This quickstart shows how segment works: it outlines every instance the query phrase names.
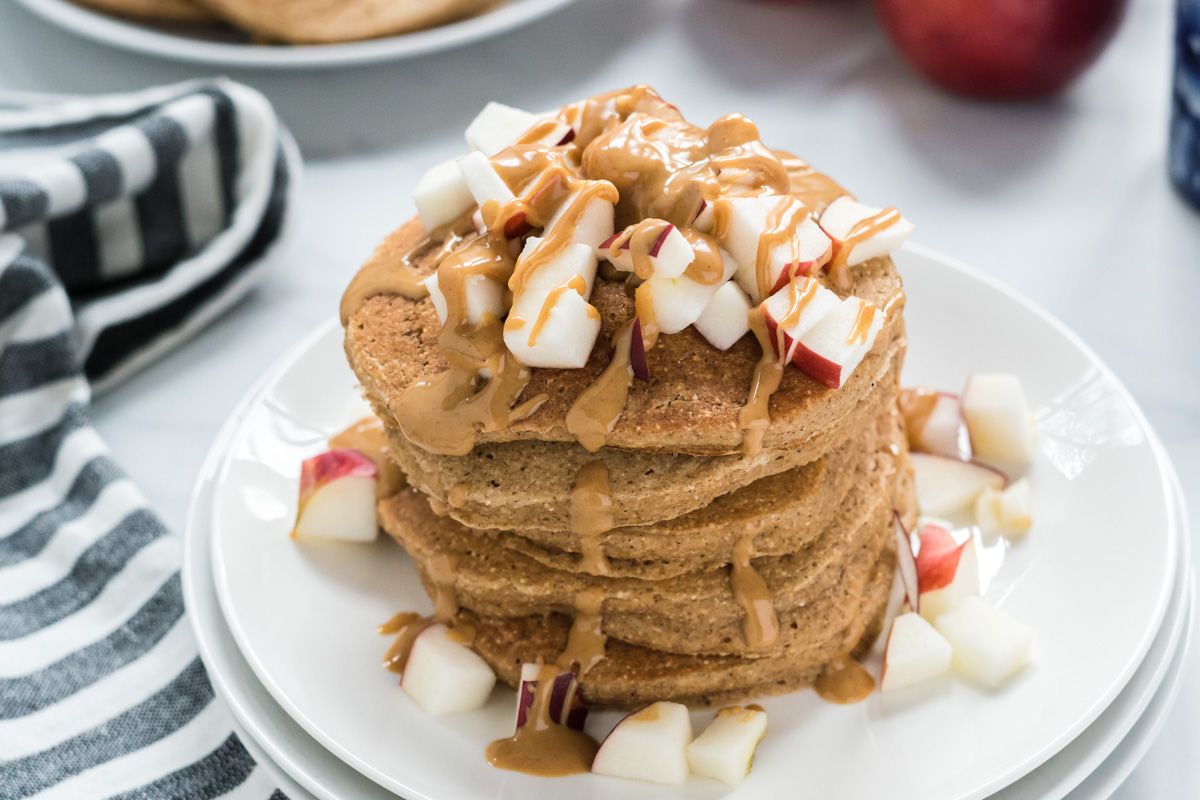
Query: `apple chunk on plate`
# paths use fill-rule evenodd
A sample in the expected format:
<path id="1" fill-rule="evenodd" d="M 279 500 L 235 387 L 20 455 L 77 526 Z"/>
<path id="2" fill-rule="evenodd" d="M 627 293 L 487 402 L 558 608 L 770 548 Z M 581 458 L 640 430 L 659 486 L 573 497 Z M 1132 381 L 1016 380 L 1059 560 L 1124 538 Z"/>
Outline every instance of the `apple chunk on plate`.
<path id="1" fill-rule="evenodd" d="M 944 612 L 958 605 L 966 597 L 978 595 L 980 591 L 980 573 L 977 553 L 973 537 L 959 544 L 945 528 L 927 523 L 919 530 L 920 546 L 916 559 L 916 565 L 920 597 L 920 614 L 931 622 Z"/>
<path id="2" fill-rule="evenodd" d="M 1010 374 L 977 374 L 969 377 L 962 395 L 962 412 L 969 434 L 974 454 L 980 459 L 1024 466 L 1032 462 L 1035 445 L 1035 427 L 1019 378 Z"/>
<path id="3" fill-rule="evenodd" d="M 958 396 L 943 392 L 938 392 L 923 388 L 903 389 L 900 396 L 900 408 L 905 421 L 907 437 L 911 448 L 915 451 L 954 458 L 969 457 L 970 451 L 961 414 L 961 404 Z"/>
<path id="4" fill-rule="evenodd" d="M 923 453 L 911 453 L 910 457 L 914 471 L 918 504 L 923 514 L 934 516 L 945 516 L 970 507 L 986 489 L 1002 489 L 1007 483 L 1007 478 L 1003 473 L 977 462 Z"/>
<path id="5" fill-rule="evenodd" d="M 486 703 L 495 683 L 495 676 L 488 664 L 445 625 L 438 623 L 426 627 L 415 639 L 402 675 L 401 686 L 423 710 L 433 716 L 476 709 Z"/>
<path id="6" fill-rule="evenodd" d="M 737 706 L 730 706 L 720 710 L 715 718 L 703 732 L 687 746 L 686 751 L 689 765 L 693 774 L 718 780 L 732 786 L 738 784 L 747 777 L 750 772 L 756 748 L 767 733 L 767 715 L 762 709 Z"/>
<path id="7" fill-rule="evenodd" d="M 949 672 L 952 659 L 952 649 L 950 643 L 922 616 L 912 611 L 899 616 L 893 621 L 885 651 L 880 691 L 889 692 L 927 681 Z"/>
<path id="8" fill-rule="evenodd" d="M 1022 478 L 1003 490 L 987 489 L 977 499 L 975 507 L 976 521 L 982 531 L 1010 536 L 1020 536 L 1028 532 L 1032 524 L 1032 495 L 1028 479 Z"/>
<path id="9" fill-rule="evenodd" d="M 977 597 L 968 597 L 957 607 L 939 616 L 935 624 L 938 630 L 953 646 L 952 666 L 955 671 L 989 688 L 997 688 L 1028 665 L 1032 659 L 1033 633 L 1027 626 Z"/>
<path id="10" fill-rule="evenodd" d="M 307 459 L 302 464 L 297 518 L 291 536 L 295 538 L 359 542 L 371 542 L 377 537 L 376 508 L 376 480 L 378 473 L 375 463 L 360 451 L 352 449 L 332 449 Z"/>
<path id="11" fill-rule="evenodd" d="M 685 781 L 690 773 L 686 749 L 692 738 L 691 722 L 686 706 L 677 703 L 660 701 L 627 716 L 618 723 L 601 744 L 593 762 L 592 771 L 599 774 L 663 784 L 677 784 Z"/>

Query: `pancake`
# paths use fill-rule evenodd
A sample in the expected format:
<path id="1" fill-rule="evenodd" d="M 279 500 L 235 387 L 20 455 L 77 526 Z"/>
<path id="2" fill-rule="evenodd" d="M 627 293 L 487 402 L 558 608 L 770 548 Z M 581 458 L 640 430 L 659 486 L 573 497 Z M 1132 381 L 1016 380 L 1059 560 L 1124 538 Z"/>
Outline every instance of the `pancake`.
<path id="1" fill-rule="evenodd" d="M 727 351 L 716 350 L 690 328 L 677 334 L 663 335 L 647 356 L 651 381 L 636 381 L 627 403 L 606 443 L 612 448 L 709 455 L 736 453 L 742 445 L 738 419 L 760 351 L 752 336 L 744 337 Z M 347 320 L 345 342 L 346 355 L 374 409 L 390 429 L 399 430 L 395 413 L 403 390 L 418 379 L 445 371 L 447 364 L 437 344 L 440 325 L 431 301 L 382 296 L 369 297 Z M 832 390 L 790 367 L 770 401 L 771 422 L 763 441 L 764 449 L 819 450 L 821 441 L 868 398 L 877 395 L 877 378 L 892 369 L 891 361 L 902 357 L 904 334 L 901 302 L 895 303 L 871 351 L 841 388 Z M 568 409 L 610 361 L 611 340 L 618 327 L 633 315 L 633 301 L 622 282 L 598 280 L 589 300 L 601 313 L 602 327 L 588 364 L 582 369 L 535 369 L 522 397 L 549 396 L 535 413 L 502 429 L 480 432 L 479 443 L 526 441 L 575 443 L 564 423 Z M 901 281 L 890 258 L 877 258 L 854 268 L 850 292 L 882 306 L 901 296 Z M 364 270 L 381 261 L 395 261 L 422 238 L 424 230 L 415 219 L 392 234 L 364 266 Z M 417 262 L 420 273 L 434 270 L 431 257 Z"/>
<path id="2" fill-rule="evenodd" d="M 210 12 L 193 0 L 74 0 L 80 4 L 101 11 L 133 19 L 155 22 L 173 22 L 188 23 L 215 22 L 216 18 Z"/>
<path id="3" fill-rule="evenodd" d="M 336 2 L 328 0 L 198 0 L 207 8 L 229 22 L 253 34 L 271 40 L 299 44 L 331 43 L 375 38 L 430 27 L 477 14 L 494 4 L 495 0 L 359 0 Z"/>

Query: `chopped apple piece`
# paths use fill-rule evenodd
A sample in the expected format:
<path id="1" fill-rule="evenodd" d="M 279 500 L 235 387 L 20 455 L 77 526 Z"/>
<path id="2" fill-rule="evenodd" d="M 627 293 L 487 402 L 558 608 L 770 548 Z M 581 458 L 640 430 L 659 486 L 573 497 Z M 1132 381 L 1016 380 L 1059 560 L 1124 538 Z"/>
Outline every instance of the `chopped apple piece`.
<path id="1" fill-rule="evenodd" d="M 458 159 L 456 163 L 471 194 L 477 204 L 482 206 L 490 200 L 503 205 L 514 199 L 514 194 L 485 155 L 479 152 L 472 152 Z"/>
<path id="2" fill-rule="evenodd" d="M 873 303 L 852 296 L 843 299 L 823 316 L 819 322 L 798 338 L 791 360 L 803 373 L 834 390 L 841 387 L 872 348 L 884 324 L 884 316 Z"/>
<path id="3" fill-rule="evenodd" d="M 778 332 L 782 325 L 784 353 L 780 354 L 785 361 L 790 361 L 794 358 L 801 338 L 811 330 L 841 302 L 837 294 L 821 285 L 819 281 L 805 276 L 794 276 L 781 288 L 769 297 L 762 305 L 765 323 L 773 345 L 778 352 L 780 344 Z"/>
<path id="4" fill-rule="evenodd" d="M 441 324 L 444 325 L 447 317 L 447 306 L 445 296 L 440 290 L 437 273 L 434 272 L 421 281 L 429 293 L 430 299 L 434 306 L 437 315 Z"/>
<path id="5" fill-rule="evenodd" d="M 439 623 L 427 627 L 415 639 L 402 675 L 401 686 L 421 708 L 431 715 L 454 713 L 475 709 L 487 702 L 495 683 L 495 676 L 487 662 L 466 645 L 446 626 Z"/>
<path id="6" fill-rule="evenodd" d="M 581 243 L 571 243 L 538 267 L 529 278 L 524 288 L 525 293 L 548 292 L 567 283 L 577 276 L 581 277 L 586 287 L 585 298 L 590 297 L 597 269 L 597 259 L 592 249 Z M 531 258 L 545 240 L 539 237 L 530 237 L 526 240 L 518 262 Z"/>
<path id="7" fill-rule="evenodd" d="M 467 321 L 473 325 L 478 325 L 489 315 L 500 319 L 506 312 L 504 301 L 504 286 L 484 275 L 476 274 L 467 277 L 464 283 Z M 440 322 L 444 325 L 448 313 L 445 295 L 441 290 L 437 272 L 426 277 L 422 282 L 428 290 Z"/>
<path id="8" fill-rule="evenodd" d="M 1013 483 L 1003 490 L 987 489 L 978 498 L 975 506 L 976 522 L 984 532 L 1013 536 L 1021 536 L 1028 532 L 1032 524 L 1032 499 L 1029 481 L 1023 478 Z"/>
<path id="9" fill-rule="evenodd" d="M 492 156 L 516 141 L 539 121 L 538 115 L 500 103 L 492 101 L 487 103 L 466 129 L 465 138 L 470 147 L 488 157 Z"/>
<path id="10" fill-rule="evenodd" d="M 1002 489 L 1007 483 L 1006 476 L 995 469 L 973 461 L 967 461 L 930 454 L 911 453 L 910 457 L 914 470 L 918 503 L 923 514 L 934 516 L 945 516 L 972 506 L 981 493 L 987 488 Z"/>
<path id="11" fill-rule="evenodd" d="M 737 706 L 730 706 L 720 710 L 715 718 L 701 734 L 686 747 L 688 762 L 692 773 L 701 776 L 718 780 L 734 787 L 747 777 L 751 769 L 755 750 L 767 732 L 767 715 L 762 709 Z"/>
<path id="12" fill-rule="evenodd" d="M 1027 626 L 977 597 L 967 597 L 955 608 L 939 616 L 935 624 L 938 630 L 950 643 L 953 649 L 952 668 L 957 672 L 989 688 L 997 688 L 1028 665 L 1032 659 L 1033 633 Z"/>
<path id="13" fill-rule="evenodd" d="M 301 470 L 298 513 L 291 536 L 297 538 L 360 542 L 374 541 L 378 531 L 375 512 L 377 467 L 373 461 L 356 449 L 333 449 L 304 460 Z"/>
<path id="14" fill-rule="evenodd" d="M 885 692 L 893 691 L 926 681 L 947 673 L 951 669 L 952 651 L 950 643 L 922 616 L 914 612 L 899 615 L 893 622 L 885 651 L 881 683 L 881 690 Z"/>
<path id="15" fill-rule="evenodd" d="M 1027 404 L 1020 381 L 1014 374 L 972 374 L 968 379 L 962 395 L 962 414 L 969 432 L 973 452 L 977 458 L 1024 466 L 1032 462 L 1035 448 L 1035 425 Z"/>
<path id="16" fill-rule="evenodd" d="M 900 408 L 905 420 L 910 447 L 915 451 L 954 458 L 969 457 L 970 449 L 961 414 L 960 400 L 956 395 L 921 388 L 902 390 L 900 398 Z"/>
<path id="17" fill-rule="evenodd" d="M 521 363 L 531 367 L 559 368 L 566 369 L 583 367 L 586 363 L 601 327 L 600 313 L 573 287 L 568 286 L 561 291 L 541 292 L 525 292 L 516 303 L 505 321 L 503 337 L 507 348 Z M 579 291 L 583 288 L 583 281 L 577 277 Z"/>
<path id="18" fill-rule="evenodd" d="M 904 243 L 914 230 L 912 223 L 895 212 L 885 215 L 882 210 L 864 205 L 844 194 L 829 204 L 820 217 L 820 226 L 833 242 L 835 252 L 843 248 L 849 248 L 845 263 L 849 266 L 855 266 L 873 258 L 885 256 L 895 251 Z M 881 228 L 867 221 L 877 221 L 884 224 Z M 864 224 L 862 230 L 857 226 Z"/>
<path id="19" fill-rule="evenodd" d="M 668 224 L 660 233 L 647 253 L 651 266 L 652 276 L 672 279 L 681 276 L 694 259 L 694 251 L 684 235 L 674 225 Z M 611 236 L 600 244 L 597 250 L 597 256 L 608 261 L 619 269 L 628 272 L 634 271 L 630 242 L 627 229 Z"/>
<path id="20" fill-rule="evenodd" d="M 729 199 L 730 209 L 729 225 L 724 244 L 739 265 L 735 278 L 756 304 L 775 291 L 794 275 L 812 275 L 830 259 L 831 242 L 818 225 L 807 215 L 807 211 L 799 200 L 789 195 L 781 196 L 764 195 L 751 197 L 734 197 Z M 795 226 L 793 236 L 772 247 L 768 255 L 766 293 L 760 292 L 757 270 L 757 262 L 760 238 L 768 234 L 774 224 L 796 217 L 802 218 Z"/>
<path id="21" fill-rule="evenodd" d="M 685 781 L 689 773 L 686 749 L 692 738 L 690 718 L 686 706 L 676 703 L 660 701 L 627 716 L 618 723 L 601 744 L 593 762 L 592 771 L 599 774 L 663 784 L 677 784 Z"/>
<path id="22" fill-rule="evenodd" d="M 719 283 L 708 284 L 697 281 L 684 274 L 676 278 L 664 278 L 657 275 L 653 276 L 644 284 L 649 292 L 656 324 L 661 332 L 667 334 L 677 333 L 698 320 L 722 284 L 728 281 L 735 266 L 731 259 L 722 250 L 724 272 Z"/>
<path id="23" fill-rule="evenodd" d="M 944 612 L 956 606 L 966 597 L 979 595 L 980 591 L 980 574 L 977 550 L 973 538 L 968 538 L 962 543 L 956 542 L 949 532 L 937 525 L 926 524 L 919 530 L 920 546 L 916 559 L 920 599 L 919 613 L 931 622 Z"/>
<path id="24" fill-rule="evenodd" d="M 588 714 L 588 710 L 583 700 L 576 674 L 569 670 L 562 670 L 555 676 L 549 703 L 549 715 L 553 721 L 582 732 Z M 516 719 L 514 729 L 518 729 L 525 725 L 528 711 L 533 706 L 542 665 L 534 663 L 523 663 L 521 671 L 517 699 Z"/>
<path id="25" fill-rule="evenodd" d="M 431 167 L 418 182 L 414 191 L 414 200 L 420 220 L 428 232 L 454 220 L 467 212 L 476 203 L 455 161 L 449 160 Z"/>
<path id="26" fill-rule="evenodd" d="M 584 244 L 595 250 L 604 242 L 612 237 L 614 230 L 614 213 L 613 204 L 604 199 L 596 197 L 590 200 L 571 231 L 571 241 Z M 569 199 L 560 204 L 545 226 L 545 231 L 550 232 L 554 230 L 576 195 L 572 195 Z"/>
<path id="27" fill-rule="evenodd" d="M 697 330 L 712 345 L 720 350 L 727 350 L 749 331 L 749 315 L 751 308 L 748 296 L 732 281 L 727 281 L 719 286 L 701 315 L 694 323 Z"/>

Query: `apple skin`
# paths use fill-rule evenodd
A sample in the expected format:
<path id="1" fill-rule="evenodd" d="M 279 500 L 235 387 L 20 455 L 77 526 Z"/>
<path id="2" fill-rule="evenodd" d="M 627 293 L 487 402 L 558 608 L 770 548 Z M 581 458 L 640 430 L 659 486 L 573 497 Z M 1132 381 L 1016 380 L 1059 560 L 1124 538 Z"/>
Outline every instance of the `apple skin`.
<path id="1" fill-rule="evenodd" d="M 1127 0 L 875 0 L 876 8 L 893 43 L 911 66 L 938 85 L 958 94 L 987 99 L 1025 99 L 1047 96 L 1062 90 L 1096 60 L 1116 31 L 1128 5 Z"/>
<path id="2" fill-rule="evenodd" d="M 941 589 L 949 585 L 954 580 L 966 542 L 958 544 L 947 530 L 937 525 L 925 524 L 919 531 L 921 545 L 916 557 L 917 576 L 921 593 Z"/>

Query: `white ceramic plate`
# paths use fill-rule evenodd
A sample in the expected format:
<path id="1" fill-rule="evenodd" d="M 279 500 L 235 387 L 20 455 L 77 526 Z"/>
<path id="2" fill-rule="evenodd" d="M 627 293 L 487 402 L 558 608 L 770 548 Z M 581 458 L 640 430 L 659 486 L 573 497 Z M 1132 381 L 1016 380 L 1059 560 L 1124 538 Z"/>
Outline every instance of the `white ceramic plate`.
<path id="1" fill-rule="evenodd" d="M 136 22 L 94 11 L 67 0 L 19 0 L 26 8 L 55 25 L 83 37 L 119 48 L 174 60 L 239 67 L 301 68 L 330 67 L 395 60 L 451 48 L 496 35 L 529 23 L 576 0 L 508 0 L 492 10 L 476 17 L 416 32 L 366 41 L 324 45 L 278 46 L 251 44 L 202 26 L 159 25 Z"/>
<path id="2" fill-rule="evenodd" d="M 814 796 L 972 799 L 997 791 L 1046 761 L 1094 721 L 1129 681 L 1155 638 L 1174 586 L 1178 525 L 1168 460 L 1135 404 L 1103 364 L 1059 323 L 991 280 L 945 258 L 913 247 L 900 260 L 910 299 L 908 381 L 954 388 L 973 370 L 1019 373 L 1041 421 L 1041 453 L 1033 471 L 1036 525 L 1026 541 L 1006 553 L 991 547 L 985 560 L 1005 559 L 987 595 L 1035 628 L 1040 642 L 1036 667 L 998 695 L 959 684 L 918 704 L 877 695 L 854 707 L 828 706 L 808 691 L 766 700 L 773 730 L 759 751 L 754 776 L 735 793 L 773 795 L 792 790 L 799 775 Z M 299 461 L 324 447 L 325 438 L 355 418 L 361 407 L 342 354 L 340 330 L 330 326 L 286 360 L 254 397 L 232 435 L 214 492 L 213 562 L 217 593 L 231 632 L 254 672 L 278 703 L 314 738 L 372 779 L 412 800 L 467 796 L 522 797 L 547 790 L 542 780 L 493 770 L 481 756 L 486 742 L 510 732 L 512 693 L 500 690 L 482 711 L 432 721 L 420 712 L 376 664 L 385 645 L 371 630 L 396 610 L 429 607 L 403 551 L 389 542 L 363 547 L 299 545 L 286 537 L 294 514 Z M 620 783 L 626 797 L 709 797 L 724 793 L 711 782 L 695 780 L 675 789 Z M 585 799 L 613 791 L 612 779 L 578 776 L 559 780 L 555 788 Z M 599 733 L 617 717 L 592 715 Z"/>
<path id="3" fill-rule="evenodd" d="M 217 692 L 237 720 L 239 734 L 252 755 L 274 776 L 291 800 L 326 799 L 388 800 L 396 795 L 369 780 L 317 744 L 274 702 L 240 655 L 221 614 L 212 581 L 210 544 L 211 526 L 210 501 L 220 454 L 242 410 L 235 411 L 215 445 L 198 481 L 184 534 L 183 590 L 202 657 Z M 1192 630 L 1192 605 L 1184 601 L 1190 583 L 1181 579 L 1157 639 L 1128 685 L 1091 726 L 1045 764 L 1000 792 L 992 800 L 1056 800 L 1069 792 L 1068 800 L 1105 800 L 1140 760 L 1157 734 L 1178 690 L 1187 648 L 1178 646 L 1180 635 Z M 1181 523 L 1180 575 L 1190 570 L 1186 552 L 1188 539 Z"/>

